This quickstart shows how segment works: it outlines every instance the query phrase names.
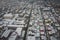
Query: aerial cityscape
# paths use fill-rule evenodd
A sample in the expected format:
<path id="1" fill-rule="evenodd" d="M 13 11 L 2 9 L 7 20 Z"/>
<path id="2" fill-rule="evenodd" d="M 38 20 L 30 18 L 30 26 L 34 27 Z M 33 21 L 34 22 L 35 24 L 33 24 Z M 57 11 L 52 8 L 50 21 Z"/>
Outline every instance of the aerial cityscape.
<path id="1" fill-rule="evenodd" d="M 60 1 L 58 0 L 0 0 L 0 40 L 60 40 L 60 2 L 59 4 Z"/>

